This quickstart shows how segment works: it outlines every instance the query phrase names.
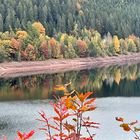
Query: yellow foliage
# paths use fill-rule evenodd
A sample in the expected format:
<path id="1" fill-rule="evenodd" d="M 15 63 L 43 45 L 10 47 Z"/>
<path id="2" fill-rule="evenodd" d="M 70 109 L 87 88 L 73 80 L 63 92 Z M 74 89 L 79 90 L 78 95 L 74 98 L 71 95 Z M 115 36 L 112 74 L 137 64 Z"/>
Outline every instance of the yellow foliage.
<path id="1" fill-rule="evenodd" d="M 129 38 L 128 40 L 128 44 L 132 46 L 136 46 L 133 39 Z"/>
<path id="2" fill-rule="evenodd" d="M 113 41 L 114 47 L 116 52 L 119 53 L 120 51 L 120 42 L 117 36 L 116 35 L 113 37 Z"/>
<path id="3" fill-rule="evenodd" d="M 97 43 L 98 40 L 100 40 L 101 36 L 99 32 L 97 31 L 95 31 L 95 36 L 94 37 Z"/>
<path id="4" fill-rule="evenodd" d="M 61 91 L 66 91 L 66 87 L 62 85 L 56 85 L 54 88 L 54 90 Z"/>
<path id="5" fill-rule="evenodd" d="M 81 9 L 79 12 L 80 17 L 81 16 L 85 15 L 84 14 L 84 13 Z"/>
<path id="6" fill-rule="evenodd" d="M 100 48 L 105 49 L 106 46 L 105 45 L 101 40 L 100 44 Z"/>
<path id="7" fill-rule="evenodd" d="M 50 37 L 46 35 L 45 37 L 47 41 L 50 40 Z"/>
<path id="8" fill-rule="evenodd" d="M 7 30 L 6 32 L 2 32 L 4 33 L 0 32 L 0 38 L 3 40 L 10 40 L 11 36 L 9 32 Z"/>
<path id="9" fill-rule="evenodd" d="M 61 43 L 65 43 L 64 42 L 66 35 L 67 34 L 62 34 L 60 40 Z"/>
<path id="10" fill-rule="evenodd" d="M 33 27 L 37 29 L 39 33 L 45 35 L 45 29 L 43 25 L 39 22 L 34 22 L 32 25 Z"/>
<path id="11" fill-rule="evenodd" d="M 96 43 L 100 43 L 101 41 L 101 36 L 99 32 L 98 31 L 94 31 L 94 34 L 89 36 L 91 36 L 91 41 L 94 45 Z"/>
<path id="12" fill-rule="evenodd" d="M 136 73 L 132 73 L 130 76 L 131 81 L 132 80 L 136 80 Z"/>
<path id="13" fill-rule="evenodd" d="M 121 73 L 120 69 L 117 69 L 116 73 L 115 74 L 115 79 L 114 79 L 117 84 L 119 85 L 121 78 Z"/>
<path id="14" fill-rule="evenodd" d="M 134 127 L 134 131 L 136 132 L 140 131 L 140 128 Z"/>
<path id="15" fill-rule="evenodd" d="M 40 34 L 39 38 L 40 42 L 44 42 L 46 40 L 46 36 L 42 34 Z"/>
<path id="16" fill-rule="evenodd" d="M 130 79 L 132 80 L 136 80 L 137 76 L 137 66 L 136 68 L 134 65 L 133 70 L 134 71 L 130 72 Z"/>
<path id="17" fill-rule="evenodd" d="M 74 37 L 71 35 L 68 37 L 68 42 L 73 43 L 75 41 L 76 41 Z"/>
<path id="18" fill-rule="evenodd" d="M 23 39 L 27 37 L 28 35 L 26 31 L 17 31 L 16 34 L 19 39 Z"/>
<path id="19" fill-rule="evenodd" d="M 0 40 L 0 47 L 7 46 L 11 46 L 11 40 Z"/>

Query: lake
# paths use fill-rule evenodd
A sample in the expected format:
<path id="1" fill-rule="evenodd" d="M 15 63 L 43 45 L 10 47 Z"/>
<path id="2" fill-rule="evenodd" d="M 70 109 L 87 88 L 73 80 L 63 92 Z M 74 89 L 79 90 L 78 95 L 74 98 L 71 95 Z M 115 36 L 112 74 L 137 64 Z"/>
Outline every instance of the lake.
<path id="1" fill-rule="evenodd" d="M 95 140 L 130 140 L 133 136 L 123 132 L 119 127 L 119 123 L 115 121 L 115 117 L 123 116 L 128 120 L 134 120 L 136 119 L 140 121 L 140 116 L 139 114 L 140 110 L 139 105 L 140 107 L 140 64 L 130 64 L 132 65 L 115 66 L 104 68 L 98 68 L 89 70 L 73 71 L 63 73 L 34 75 L 21 77 L 4 78 L 0 78 L 0 135 L 7 135 L 10 140 L 12 140 L 17 130 L 27 131 L 33 128 L 37 129 L 41 125 L 35 120 L 38 116 L 38 111 L 42 110 L 46 111 L 49 115 L 53 114 L 51 104 L 50 106 L 49 101 L 54 99 L 54 95 L 62 96 L 64 93 L 54 91 L 55 85 L 68 83 L 71 82 L 70 90 L 76 89 L 80 92 L 84 92 L 91 91 L 95 92 L 94 97 L 97 97 L 96 104 L 98 109 L 94 112 L 89 113 L 94 119 L 96 121 L 101 123 L 101 128 L 97 130 L 97 135 Z M 39 138 L 44 134 L 40 133 L 37 133 L 33 140 L 43 140 L 43 138 Z"/>

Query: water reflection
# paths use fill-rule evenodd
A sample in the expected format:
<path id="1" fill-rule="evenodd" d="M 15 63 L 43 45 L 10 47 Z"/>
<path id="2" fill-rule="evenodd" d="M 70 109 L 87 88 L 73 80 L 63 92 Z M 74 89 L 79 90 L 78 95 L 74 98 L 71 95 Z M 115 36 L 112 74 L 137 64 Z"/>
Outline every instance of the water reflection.
<path id="1" fill-rule="evenodd" d="M 0 120 L 0 130 L 3 130 L 8 127 L 8 124 L 5 122 L 1 122 Z"/>
<path id="2" fill-rule="evenodd" d="M 57 94 L 53 91 L 54 86 L 58 84 L 62 84 L 67 83 L 71 81 L 72 83 L 70 88 L 72 89 L 76 89 L 81 92 L 94 91 L 95 89 L 96 93 L 95 96 L 99 97 L 118 96 L 140 96 L 140 64 L 132 64 L 134 65 L 117 66 L 101 69 L 84 70 L 80 71 L 74 71 L 49 75 L 49 74 L 45 75 L 45 74 L 33 76 L 22 77 L 7 79 L 3 79 L 5 78 L 0 79 L 0 101 L 13 100 L 23 100 L 38 99 L 42 99 L 53 98 L 53 94 Z M 58 94 L 62 94 L 63 93 L 56 93 Z"/>

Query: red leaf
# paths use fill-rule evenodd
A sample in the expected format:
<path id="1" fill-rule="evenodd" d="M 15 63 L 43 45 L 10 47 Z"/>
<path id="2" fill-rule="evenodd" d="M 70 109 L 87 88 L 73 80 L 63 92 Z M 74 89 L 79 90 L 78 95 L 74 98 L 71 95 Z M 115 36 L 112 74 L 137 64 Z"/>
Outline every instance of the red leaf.
<path id="1" fill-rule="evenodd" d="M 54 106 L 54 110 L 56 113 L 57 114 L 60 116 L 59 110 L 57 109 L 55 105 Z"/>
<path id="2" fill-rule="evenodd" d="M 47 129 L 45 128 L 39 128 L 39 130 L 47 131 Z"/>
<path id="3" fill-rule="evenodd" d="M 34 135 L 35 131 L 33 130 L 31 131 L 27 134 L 26 135 L 25 139 L 28 139 Z"/>
<path id="4" fill-rule="evenodd" d="M 96 109 L 98 107 L 92 106 L 86 111 L 92 111 Z"/>
<path id="5" fill-rule="evenodd" d="M 45 111 L 41 111 L 40 113 L 39 111 L 40 116 L 46 121 L 48 121 L 48 120 L 45 113 L 43 112 Z M 43 120 L 42 119 L 42 121 L 43 121 Z"/>
<path id="6" fill-rule="evenodd" d="M 23 134 L 20 134 L 22 133 L 18 131 L 17 134 L 21 140 L 23 138 Z"/>
<path id="7" fill-rule="evenodd" d="M 18 137 L 22 140 L 26 140 L 33 136 L 33 134 L 36 132 L 33 130 L 28 133 L 27 134 L 25 133 L 22 134 L 22 133 L 18 131 L 17 133 Z"/>
<path id="8" fill-rule="evenodd" d="M 125 120 L 121 117 L 116 117 L 115 119 L 118 121 L 123 122 Z"/>
<path id="9" fill-rule="evenodd" d="M 97 98 L 92 98 L 94 99 L 91 99 L 88 101 L 83 104 L 85 105 L 92 104 L 96 99 Z"/>
<path id="10" fill-rule="evenodd" d="M 125 130 L 123 131 L 127 131 L 127 132 L 131 130 L 131 129 L 128 124 L 124 123 L 119 126 L 121 127 Z"/>
<path id="11" fill-rule="evenodd" d="M 70 114 L 68 113 L 66 114 L 62 117 L 63 120 L 70 116 Z"/>
<path id="12" fill-rule="evenodd" d="M 56 117 L 53 117 L 54 120 L 59 121 L 60 121 L 60 118 Z"/>
<path id="13" fill-rule="evenodd" d="M 58 131 L 60 131 L 58 128 L 49 124 L 49 128 L 50 127 Z"/>
<path id="14" fill-rule="evenodd" d="M 87 92 L 87 94 L 86 92 L 84 96 L 86 100 L 92 93 L 93 95 L 93 92 Z"/>

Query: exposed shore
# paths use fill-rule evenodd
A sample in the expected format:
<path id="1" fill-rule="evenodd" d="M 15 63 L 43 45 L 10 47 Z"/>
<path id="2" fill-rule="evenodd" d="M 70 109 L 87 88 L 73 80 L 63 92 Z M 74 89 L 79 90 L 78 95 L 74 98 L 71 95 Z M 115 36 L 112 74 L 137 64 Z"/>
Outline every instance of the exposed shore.
<path id="1" fill-rule="evenodd" d="M 19 62 L 1 63 L 0 66 L 0 77 L 14 77 L 21 76 L 38 74 L 49 73 L 49 74 L 53 73 L 64 72 L 74 70 L 81 70 L 85 69 L 98 68 L 107 67 L 113 65 L 122 65 L 136 63 L 140 63 L 140 53 L 133 53 L 135 54 L 123 55 L 108 57 L 101 58 L 103 57 L 94 58 L 90 57 L 86 58 L 65 59 L 58 60 L 56 59 L 49 60 L 43 61 L 35 61 Z"/>

